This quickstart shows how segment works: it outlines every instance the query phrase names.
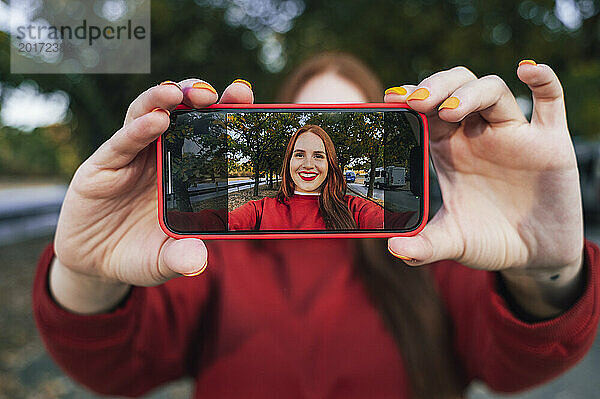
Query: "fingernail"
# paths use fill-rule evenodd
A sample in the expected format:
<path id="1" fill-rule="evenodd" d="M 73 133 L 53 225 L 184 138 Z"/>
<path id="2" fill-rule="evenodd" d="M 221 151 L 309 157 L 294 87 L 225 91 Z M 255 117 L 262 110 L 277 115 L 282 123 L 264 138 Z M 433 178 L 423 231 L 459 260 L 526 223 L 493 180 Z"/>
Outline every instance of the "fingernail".
<path id="1" fill-rule="evenodd" d="M 170 111 L 168 110 L 157 107 L 151 110 L 153 111 L 150 112 L 160 111 L 164 111 L 169 117 L 170 115 Z"/>
<path id="2" fill-rule="evenodd" d="M 215 94 L 217 94 L 216 90 L 209 84 L 205 82 L 197 82 L 193 84 L 192 87 L 198 89 L 205 89 L 210 91 Z"/>
<path id="3" fill-rule="evenodd" d="M 406 99 L 406 101 L 413 100 L 423 100 L 429 97 L 430 94 L 427 88 L 419 88 L 409 95 Z"/>
<path id="4" fill-rule="evenodd" d="M 174 82 L 174 81 L 167 80 L 162 82 L 158 85 L 171 85 L 175 86 L 181 90 L 181 88 L 178 83 Z"/>
<path id="5" fill-rule="evenodd" d="M 444 109 L 445 108 L 450 109 L 454 109 L 458 107 L 460 103 L 459 99 L 455 97 L 449 97 L 439 106 L 438 110 Z"/>
<path id="6" fill-rule="evenodd" d="M 524 64 L 530 64 L 535 66 L 538 64 L 533 60 L 528 59 L 520 61 L 518 65 L 520 66 Z"/>
<path id="7" fill-rule="evenodd" d="M 401 87 L 391 87 L 386 90 L 385 91 L 384 95 L 390 94 L 405 95 L 407 94 L 407 90 L 405 88 Z"/>
<path id="8" fill-rule="evenodd" d="M 416 259 L 412 258 L 398 254 L 395 252 L 388 246 L 388 249 L 391 254 L 396 257 L 402 260 L 409 261 L 416 261 L 414 260 Z"/>
<path id="9" fill-rule="evenodd" d="M 241 83 L 245 85 L 252 90 L 252 86 L 248 81 L 241 79 L 236 79 L 231 83 Z"/>
<path id="10" fill-rule="evenodd" d="M 204 272 L 207 266 L 207 260 L 205 263 L 198 271 L 190 273 L 182 273 L 183 276 L 188 277 L 193 277 L 199 275 Z"/>

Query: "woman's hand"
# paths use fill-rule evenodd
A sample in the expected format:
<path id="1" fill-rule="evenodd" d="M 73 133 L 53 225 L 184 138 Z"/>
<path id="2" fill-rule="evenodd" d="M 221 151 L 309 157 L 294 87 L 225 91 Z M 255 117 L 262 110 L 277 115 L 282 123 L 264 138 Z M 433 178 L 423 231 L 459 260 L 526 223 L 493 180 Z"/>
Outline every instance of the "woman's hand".
<path id="1" fill-rule="evenodd" d="M 557 77 L 549 66 L 524 61 L 517 69 L 518 77 L 532 90 L 534 105 L 531 123 L 526 120 L 509 88 L 498 76 L 477 77 L 465 67 L 458 67 L 432 75 L 416 86 L 405 85 L 406 94 L 400 89 L 388 90 L 385 102 L 407 102 L 411 109 L 427 114 L 430 130 L 430 148 L 443 196 L 443 206 L 421 233 L 413 237 L 389 239 L 390 252 L 406 258 L 410 265 L 419 265 L 445 259 L 451 259 L 473 268 L 508 272 L 529 271 L 552 275 L 554 271 L 569 270 L 573 276 L 583 263 L 583 221 L 578 172 L 574 150 L 567 125 L 562 87 Z"/>
<path id="2" fill-rule="evenodd" d="M 155 141 L 169 126 L 169 111 L 182 102 L 193 107 L 204 107 L 216 102 L 219 96 L 212 86 L 198 79 L 187 79 L 178 83 L 166 82 L 145 91 L 132 102 L 126 114 L 124 125 L 88 159 L 77 170 L 67 192 L 61 211 L 54 243 L 58 266 L 51 275 L 51 288 L 55 297 L 68 297 L 67 293 L 60 290 L 61 283 L 60 276 L 109 284 L 127 284 L 145 286 L 157 285 L 177 276 L 195 274 L 203 270 L 207 261 L 207 251 L 203 241 L 195 239 L 175 240 L 164 234 L 157 221 L 157 190 Z M 224 90 L 220 103 L 252 103 L 253 95 L 249 86 L 237 81 Z"/>

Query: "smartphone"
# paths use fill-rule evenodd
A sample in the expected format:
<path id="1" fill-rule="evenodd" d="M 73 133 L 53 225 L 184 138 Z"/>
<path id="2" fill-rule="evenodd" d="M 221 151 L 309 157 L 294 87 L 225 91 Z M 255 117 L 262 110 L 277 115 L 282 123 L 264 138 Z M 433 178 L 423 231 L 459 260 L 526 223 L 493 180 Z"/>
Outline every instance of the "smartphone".
<path id="1" fill-rule="evenodd" d="M 192 109 L 181 105 L 171 113 L 169 127 L 157 141 L 157 169 L 159 223 L 166 234 L 174 238 L 194 237 L 204 239 L 386 237 L 415 235 L 423 229 L 428 218 L 429 198 L 428 126 L 426 116 L 411 109 L 405 104 L 362 103 L 358 104 L 242 104 L 213 105 L 202 109 Z"/>

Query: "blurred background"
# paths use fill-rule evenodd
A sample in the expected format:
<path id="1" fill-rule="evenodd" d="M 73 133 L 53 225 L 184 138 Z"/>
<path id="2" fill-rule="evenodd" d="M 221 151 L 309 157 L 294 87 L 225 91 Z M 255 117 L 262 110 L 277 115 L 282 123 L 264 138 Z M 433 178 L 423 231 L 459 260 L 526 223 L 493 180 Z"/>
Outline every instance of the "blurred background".
<path id="1" fill-rule="evenodd" d="M 154 1 L 151 5 L 151 74 L 110 74 L 22 75 L 10 73 L 9 4 L 0 0 L 0 398 L 97 398 L 65 377 L 44 351 L 31 316 L 30 287 L 38 255 L 51 239 L 68 181 L 80 163 L 121 126 L 128 104 L 143 90 L 162 81 L 198 77 L 210 82 L 220 92 L 235 78 L 248 79 L 253 85 L 257 102 L 274 102 L 278 87 L 289 71 L 307 56 L 326 50 L 342 50 L 358 56 L 380 76 L 386 88 L 407 83 L 415 84 L 433 72 L 463 64 L 479 76 L 496 73 L 507 82 L 528 118 L 532 107 L 529 89 L 516 78 L 516 63 L 525 58 L 552 65 L 564 86 L 569 125 L 578 157 L 588 240 L 600 241 L 600 0 L 388 0 L 370 1 L 326 0 L 193 0 Z M 473 384 L 468 393 L 469 398 L 595 398 L 600 390 L 600 342 L 597 338 L 593 348 L 578 366 L 549 384 L 519 395 L 501 396 L 492 394 L 482 384 Z M 185 398 L 190 396 L 190 383 L 182 380 L 152 394 L 150 398 Z M 113 11 L 127 6 L 124 0 L 95 0 L 109 4 Z M 433 208 L 442 200 L 433 187 Z M 32 9 L 43 6 L 40 0 L 28 0 Z"/>

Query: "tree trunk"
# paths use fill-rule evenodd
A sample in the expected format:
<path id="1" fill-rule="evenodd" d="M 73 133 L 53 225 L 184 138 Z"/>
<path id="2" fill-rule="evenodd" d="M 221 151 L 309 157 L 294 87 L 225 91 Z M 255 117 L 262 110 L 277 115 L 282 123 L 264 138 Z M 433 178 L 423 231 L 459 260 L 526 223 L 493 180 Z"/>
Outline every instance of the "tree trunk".
<path id="1" fill-rule="evenodd" d="M 370 165 L 370 174 L 369 179 L 370 177 L 367 193 L 367 197 L 369 198 L 373 198 L 374 185 L 375 181 L 376 165 L 375 161 L 371 158 Z"/>
<path id="2" fill-rule="evenodd" d="M 173 178 L 173 192 L 174 192 L 177 205 L 177 210 L 184 212 L 192 212 L 193 210 L 189 194 L 189 183 L 185 182 L 178 178 Z M 174 158 L 178 155 L 174 154 L 182 154 L 182 149 L 184 141 L 182 138 L 175 138 L 172 143 L 167 143 L 167 151 L 170 151 L 173 155 Z M 172 160 L 174 163 L 174 159 Z"/>
<path id="3" fill-rule="evenodd" d="M 258 196 L 259 186 L 259 173 L 258 162 L 256 162 L 254 166 L 254 178 L 255 182 L 254 183 L 254 196 Z"/>

